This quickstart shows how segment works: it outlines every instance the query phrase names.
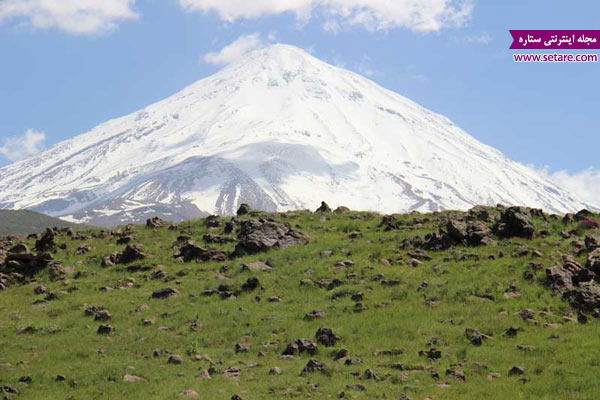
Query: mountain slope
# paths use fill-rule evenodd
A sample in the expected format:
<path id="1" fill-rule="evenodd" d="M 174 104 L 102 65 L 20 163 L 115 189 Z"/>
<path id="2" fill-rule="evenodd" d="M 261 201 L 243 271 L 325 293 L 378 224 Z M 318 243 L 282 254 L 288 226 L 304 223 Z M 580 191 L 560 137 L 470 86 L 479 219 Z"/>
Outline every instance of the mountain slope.
<path id="1" fill-rule="evenodd" d="M 209 218 L 158 227 L 129 226 L 114 230 L 90 230 L 71 236 L 58 232 L 45 242 L 50 253 L 35 253 L 36 240 L 22 241 L 32 253 L 16 253 L 20 241 L 0 239 L 0 393 L 14 400 L 62 399 L 277 400 L 308 399 L 374 400 L 541 399 L 591 400 L 599 398 L 600 285 L 594 281 L 600 264 L 600 230 L 566 217 L 564 222 L 536 211 L 520 211 L 512 226 L 532 227 L 532 238 L 498 236 L 490 230 L 513 211 L 479 207 L 468 213 L 452 211 L 433 214 L 384 216 L 356 211 L 343 214 L 297 211 L 285 213 L 251 213 L 240 217 Z M 422 248 L 451 224 L 477 234 L 481 243 L 455 241 L 461 230 L 455 230 L 446 250 Z M 287 223 L 308 236 L 308 243 L 277 249 L 269 238 L 286 230 Z M 257 254 L 239 256 L 235 249 L 250 238 L 272 249 Z M 600 223 L 600 215 L 579 215 Z M 208 254 L 223 256 L 209 261 L 202 257 Z M 113 266 L 104 259 L 120 260 Z"/>
<path id="2" fill-rule="evenodd" d="M 230 214 L 242 202 L 269 211 L 312 207 L 323 199 L 332 204 L 385 212 L 466 209 L 475 204 L 527 204 L 555 212 L 571 211 L 587 206 L 532 170 L 505 158 L 501 153 L 475 140 L 448 120 L 354 73 L 331 66 L 292 46 L 276 45 L 250 54 L 240 61 L 162 101 L 133 114 L 104 123 L 84 134 L 58 144 L 46 151 L 21 162 L 0 169 L 0 208 L 27 208 L 76 221 L 109 226 L 143 219 L 152 213 L 173 220 L 198 217 L 211 213 Z"/>
<path id="3" fill-rule="evenodd" d="M 76 224 L 56 218 L 54 218 L 35 212 L 27 210 L 0 210 L 0 236 L 13 235 L 25 235 L 33 233 L 41 233 L 47 228 L 52 228 L 54 227 L 63 228 L 84 229 L 88 227 L 82 225 Z"/>

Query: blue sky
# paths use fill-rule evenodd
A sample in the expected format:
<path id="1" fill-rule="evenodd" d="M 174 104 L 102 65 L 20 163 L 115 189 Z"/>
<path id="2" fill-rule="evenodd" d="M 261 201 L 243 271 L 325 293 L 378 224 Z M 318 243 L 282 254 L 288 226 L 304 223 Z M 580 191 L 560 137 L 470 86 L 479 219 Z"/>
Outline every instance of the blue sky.
<path id="1" fill-rule="evenodd" d="M 84 132 L 99 123 L 132 112 L 175 93 L 183 87 L 220 69 L 218 52 L 243 36 L 250 47 L 277 41 L 308 49 L 318 58 L 354 70 L 436 112 L 444 114 L 480 141 L 495 147 L 516 161 L 546 169 L 557 181 L 591 200 L 600 199 L 598 113 L 599 63 L 577 64 L 530 64 L 513 62 L 509 29 L 599 29 L 600 2 L 592 0 L 566 2 L 553 0 L 424 0 L 413 6 L 409 0 L 254 0 L 47 0 L 43 2 L 31 0 L 2 0 L 0 8 L 0 166 L 52 144 Z"/>

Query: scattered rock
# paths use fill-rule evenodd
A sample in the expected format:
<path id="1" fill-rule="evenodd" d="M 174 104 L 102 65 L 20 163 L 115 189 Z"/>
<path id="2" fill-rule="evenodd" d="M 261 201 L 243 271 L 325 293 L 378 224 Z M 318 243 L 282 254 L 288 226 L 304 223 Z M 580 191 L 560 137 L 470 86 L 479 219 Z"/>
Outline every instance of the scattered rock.
<path id="1" fill-rule="evenodd" d="M 280 368 L 276 366 L 274 367 L 272 367 L 269 371 L 269 375 L 280 375 L 282 372 Z"/>
<path id="2" fill-rule="evenodd" d="M 151 228 L 159 228 L 163 226 L 164 226 L 165 222 L 166 221 L 164 221 L 158 217 L 153 217 L 149 219 L 147 219 L 146 223 L 146 227 Z"/>
<path id="3" fill-rule="evenodd" d="M 158 290 L 152 293 L 151 297 L 155 299 L 164 299 L 177 296 L 180 294 L 178 290 L 175 289 L 170 287 L 166 287 Z"/>
<path id="4" fill-rule="evenodd" d="M 236 213 L 239 216 L 247 215 L 250 211 L 251 210 L 249 205 L 245 203 L 242 203 L 239 207 Z"/>
<path id="5" fill-rule="evenodd" d="M 309 373 L 318 372 L 316 371 L 323 372 L 325 367 L 324 364 L 314 359 L 310 359 L 302 371 L 301 374 L 303 376 L 307 375 Z"/>
<path id="6" fill-rule="evenodd" d="M 127 382 L 132 383 L 137 382 L 144 381 L 146 380 L 142 378 L 134 375 L 124 375 L 123 380 L 123 382 Z"/>
<path id="7" fill-rule="evenodd" d="M 317 354 L 318 348 L 317 344 L 311 340 L 307 339 L 295 339 L 287 345 L 282 354 L 283 355 L 296 355 L 306 353 L 313 355 Z"/>
<path id="8" fill-rule="evenodd" d="M 504 238 L 520 237 L 521 238 L 532 239 L 534 235 L 535 231 L 530 215 L 527 209 L 523 207 L 509 207 L 502 213 L 499 221 L 494 228 L 495 232 L 499 237 Z"/>
<path id="9" fill-rule="evenodd" d="M 317 342 L 327 347 L 335 346 L 337 342 L 340 338 L 336 335 L 333 332 L 330 328 L 326 328 L 320 327 L 317 331 L 315 335 Z"/>
<path id="10" fill-rule="evenodd" d="M 314 212 L 321 213 L 331 213 L 332 211 L 330 207 L 328 206 L 326 202 L 322 201 L 320 207 Z"/>
<path id="11" fill-rule="evenodd" d="M 235 254 L 239 256 L 267 251 L 272 248 L 277 249 L 282 249 L 303 244 L 308 241 L 308 236 L 302 232 L 296 231 L 285 225 L 279 223 L 268 221 L 250 220 L 242 222 L 240 231 L 238 235 L 238 242 L 235 249 Z"/>
<path id="12" fill-rule="evenodd" d="M 322 318 L 325 316 L 325 312 L 321 310 L 314 310 L 304 315 L 306 316 L 303 318 L 310 321 L 311 320 Z"/>
<path id="13" fill-rule="evenodd" d="M 260 283 L 257 277 L 251 277 L 246 280 L 246 281 L 242 286 L 242 290 L 247 291 L 252 291 L 260 287 Z"/>
<path id="14" fill-rule="evenodd" d="M 100 325 L 97 330 L 98 335 L 99 334 L 106 335 L 112 334 L 114 332 L 114 328 L 110 325 Z"/>
<path id="15" fill-rule="evenodd" d="M 182 357 L 178 355 L 170 355 L 167 361 L 168 364 L 176 365 L 180 365 L 183 364 L 184 361 Z"/>
<path id="16" fill-rule="evenodd" d="M 242 264 L 242 271 L 267 271 L 272 270 L 272 267 L 271 267 L 265 263 L 260 261 L 256 261 L 258 262 L 254 262 L 246 263 Z"/>

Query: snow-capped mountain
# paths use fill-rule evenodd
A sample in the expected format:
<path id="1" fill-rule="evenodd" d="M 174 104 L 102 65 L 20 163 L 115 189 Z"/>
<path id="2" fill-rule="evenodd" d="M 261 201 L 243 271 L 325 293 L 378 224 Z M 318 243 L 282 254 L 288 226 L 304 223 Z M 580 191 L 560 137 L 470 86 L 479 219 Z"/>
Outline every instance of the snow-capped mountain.
<path id="1" fill-rule="evenodd" d="M 238 62 L 166 99 L 133 114 L 103 123 L 86 133 L 55 145 L 42 153 L 0 169 L 0 208 L 28 209 L 98 226 L 111 226 L 156 215 L 172 220 L 200 217 L 209 213 L 230 214 L 244 201 L 254 208 L 270 211 L 315 208 L 323 199 L 333 206 L 344 205 L 353 209 L 374 210 L 386 213 L 419 210 L 465 209 L 477 204 L 516 204 L 540 207 L 552 212 L 567 212 L 587 206 L 532 170 L 508 159 L 496 150 L 477 141 L 447 119 L 352 72 L 326 64 L 300 49 L 286 45 L 274 45 L 251 53 Z"/>

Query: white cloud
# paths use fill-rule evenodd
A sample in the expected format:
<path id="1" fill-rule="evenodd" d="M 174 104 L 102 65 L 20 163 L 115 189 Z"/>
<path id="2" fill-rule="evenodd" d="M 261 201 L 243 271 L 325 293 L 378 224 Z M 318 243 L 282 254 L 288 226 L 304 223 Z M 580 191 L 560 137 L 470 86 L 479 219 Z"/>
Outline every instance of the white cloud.
<path id="1" fill-rule="evenodd" d="M 596 207 L 600 206 L 600 170 L 592 167 L 580 172 L 570 173 L 563 170 L 551 173 L 548 167 L 545 167 L 541 169 L 537 169 L 538 173 L 548 178 L 557 185 L 569 191 L 581 200 L 587 202 Z"/>
<path id="2" fill-rule="evenodd" d="M 10 20 L 24 20 L 26 24 L 40 29 L 49 28 L 56 28 L 74 34 L 92 34 L 104 32 L 114 29 L 119 21 L 139 18 L 137 13 L 132 8 L 136 0 L 0 0 L 0 23 Z"/>
<path id="3" fill-rule="evenodd" d="M 459 37 L 455 37 L 454 40 L 456 44 L 477 45 L 487 45 L 491 43 L 493 39 L 487 32 L 483 32 L 477 35 L 472 35 Z"/>
<path id="4" fill-rule="evenodd" d="M 29 129 L 23 134 L 19 136 L 10 137 L 4 140 L 2 146 L 0 146 L 0 155 L 11 161 L 18 161 L 26 158 L 42 150 L 44 146 L 45 138 L 45 134 L 32 129 Z"/>
<path id="5" fill-rule="evenodd" d="M 225 65 L 236 61 L 249 52 L 260 48 L 264 46 L 259 33 L 255 33 L 253 34 L 243 35 L 228 45 L 223 48 L 218 52 L 207 53 L 203 58 L 204 62 L 216 65 Z"/>
<path id="6" fill-rule="evenodd" d="M 216 12 L 223 21 L 232 22 L 238 19 L 255 19 L 265 16 L 289 13 L 295 14 L 298 21 L 305 22 L 316 14 L 324 19 L 323 29 L 335 32 L 341 25 L 350 26 L 359 25 L 371 31 L 405 28 L 420 32 L 434 32 L 446 27 L 455 27 L 464 25 L 470 18 L 475 0 L 314 0 L 195 0 L 178 0 L 181 6 L 185 11 Z"/>
<path id="7" fill-rule="evenodd" d="M 358 73 L 364 76 L 368 77 L 372 77 L 382 75 L 382 73 L 374 68 L 373 67 L 373 62 L 371 58 L 367 55 L 363 55 L 362 60 L 359 62 L 355 63 L 354 68 Z"/>

